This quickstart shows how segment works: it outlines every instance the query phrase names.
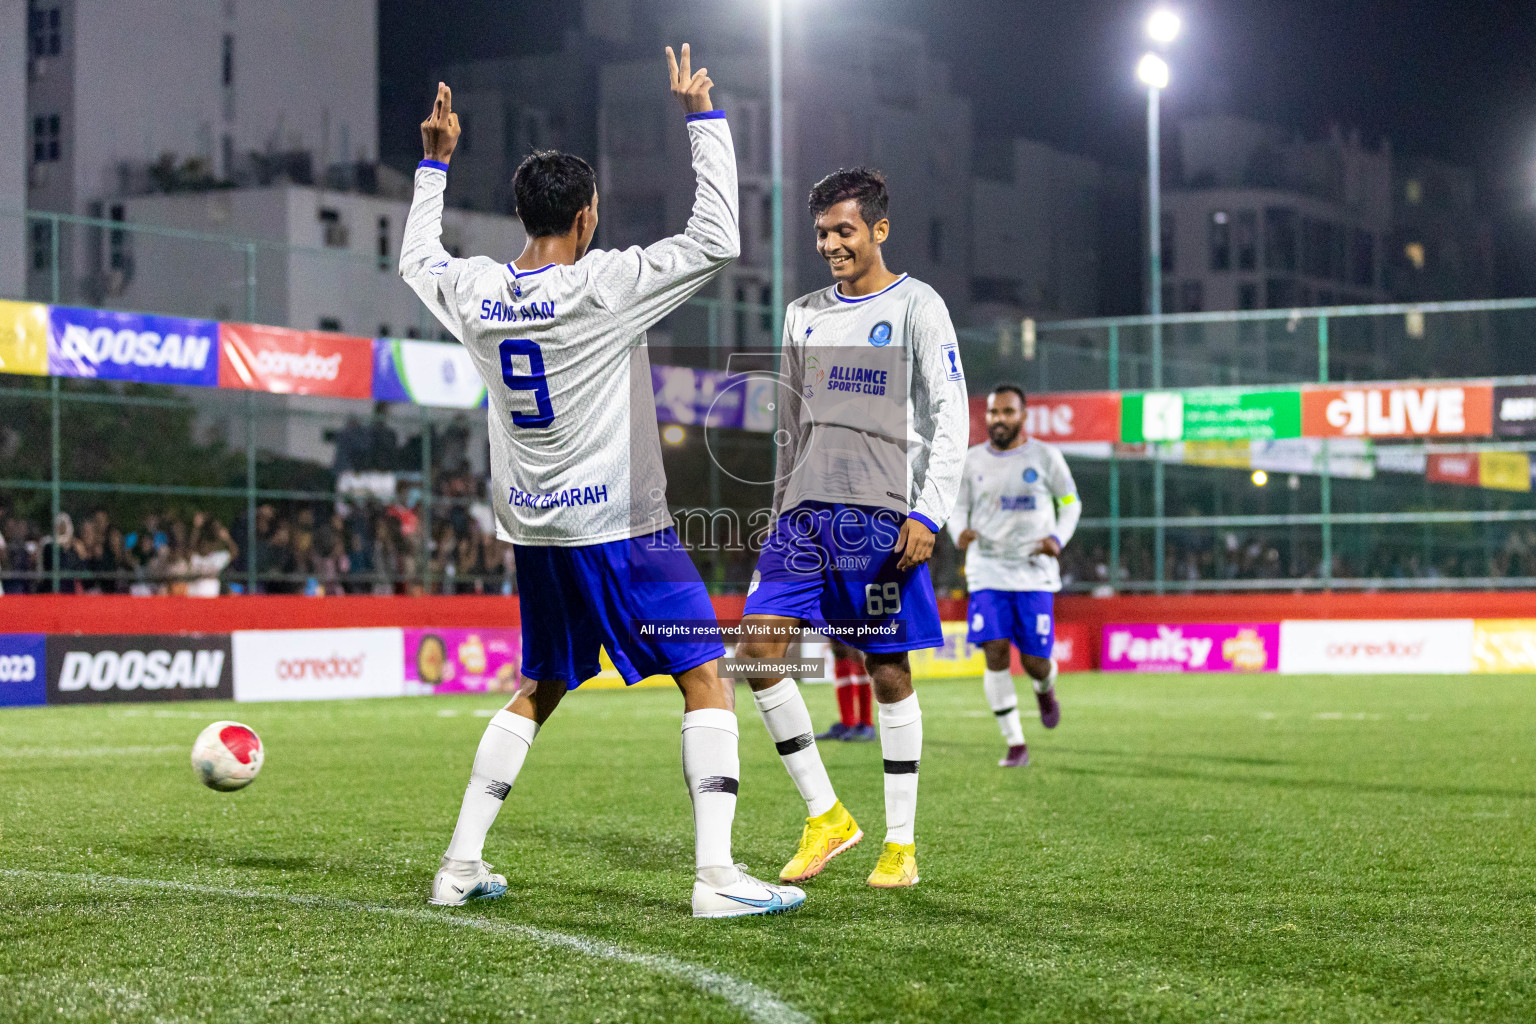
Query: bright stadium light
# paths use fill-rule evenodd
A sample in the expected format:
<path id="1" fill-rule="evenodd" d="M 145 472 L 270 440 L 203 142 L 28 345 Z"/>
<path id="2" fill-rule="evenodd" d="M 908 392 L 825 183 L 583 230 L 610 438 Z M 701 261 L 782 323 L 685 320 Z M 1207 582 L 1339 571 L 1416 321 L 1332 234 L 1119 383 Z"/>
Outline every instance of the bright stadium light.
<path id="1" fill-rule="evenodd" d="M 667 444 L 674 445 L 678 445 L 683 443 L 686 437 L 686 433 L 683 427 L 677 424 L 670 424 L 662 429 L 662 438 Z"/>
<path id="2" fill-rule="evenodd" d="M 1251 479 L 1254 485 L 1260 487 L 1266 486 L 1268 481 L 1268 476 L 1266 472 L 1262 470 L 1257 470 L 1252 473 Z"/>
<path id="3" fill-rule="evenodd" d="M 1165 89 L 1169 83 L 1169 69 L 1167 64 L 1159 55 L 1152 53 L 1148 53 L 1142 58 L 1137 67 L 1137 74 L 1140 81 L 1144 84 L 1155 89 Z"/>
<path id="4" fill-rule="evenodd" d="M 1161 8 L 1153 12 L 1146 21 L 1146 31 L 1148 36 L 1157 43 L 1166 44 L 1171 43 L 1177 36 L 1181 27 L 1181 21 L 1177 14 L 1165 8 Z"/>

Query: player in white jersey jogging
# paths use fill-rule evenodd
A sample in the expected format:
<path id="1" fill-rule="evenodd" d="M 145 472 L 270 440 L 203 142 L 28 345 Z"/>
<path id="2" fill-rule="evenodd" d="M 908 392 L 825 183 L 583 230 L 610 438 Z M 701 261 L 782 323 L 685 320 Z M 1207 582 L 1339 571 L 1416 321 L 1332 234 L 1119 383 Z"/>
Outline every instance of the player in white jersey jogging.
<path id="1" fill-rule="evenodd" d="M 982 647 L 985 656 L 984 691 L 1009 748 L 999 767 L 1025 767 L 1029 762 L 1012 674 L 1010 645 L 1017 646 L 1026 672 L 1031 677 L 1044 728 L 1055 728 L 1061 716 L 1054 685 L 1059 667 L 1052 656 L 1054 637 L 1053 595 L 1061 586 L 1058 558 L 1074 532 L 1082 511 L 1073 479 L 1062 453 L 1053 446 L 1024 434 L 1026 398 L 1020 386 L 1000 383 L 987 398 L 986 419 L 989 441 L 967 450 L 957 504 L 947 529 L 964 556 L 968 594 L 969 643 Z"/>
<path id="2" fill-rule="evenodd" d="M 537 151 L 522 162 L 513 180 L 516 208 L 529 240 L 514 262 L 451 258 L 440 243 L 443 194 L 459 128 L 448 88 L 440 83 L 433 114 L 422 125 L 424 152 L 401 253 L 400 274 L 468 351 L 487 387 L 492 481 L 499 536 L 514 543 L 522 613 L 522 690 L 492 719 L 479 745 L 456 827 L 432 887 L 431 903 L 449 905 L 504 894 L 507 882 L 481 859 L 485 838 L 536 736 L 567 690 L 598 674 L 601 644 L 628 684 L 652 674 L 672 674 L 683 694 L 682 758 L 695 818 L 696 868 L 692 902 L 695 917 L 728 917 L 779 912 L 803 903 L 802 890 L 758 882 L 733 863 L 730 841 L 740 775 L 732 689 L 718 677 L 716 660 L 725 652 L 716 632 L 670 644 L 645 636 L 645 622 L 714 622 L 714 610 L 698 573 L 677 539 L 666 501 L 645 331 L 702 287 L 739 253 L 736 166 L 724 112 L 712 108 L 706 71 L 691 72 L 689 46 L 683 46 L 680 64 L 667 49 L 672 92 L 685 106 L 697 190 L 686 231 L 643 248 L 587 252 L 599 219 L 595 175 L 588 163 L 570 155 Z"/>
<path id="3" fill-rule="evenodd" d="M 880 173 L 859 168 L 835 172 L 814 186 L 809 197 L 819 253 L 828 263 L 835 283 L 790 303 L 784 324 L 773 528 L 763 546 L 745 606 L 739 658 L 781 658 L 794 627 L 808 623 L 862 651 L 874 686 L 884 769 L 886 825 L 884 848 L 867 882 L 876 888 L 916 885 L 915 814 L 923 725 L 906 652 L 941 645 L 943 636 L 927 564 L 937 533 L 953 508 L 968 427 L 966 390 L 956 339 L 944 302 L 928 285 L 886 269 L 880 249 L 890 230 L 887 187 Z M 779 876 L 785 882 L 809 879 L 862 838 L 862 830 L 837 798 L 816 747 L 809 714 L 794 679 L 759 676 L 750 680 L 763 721 L 808 809 L 800 846 Z"/>

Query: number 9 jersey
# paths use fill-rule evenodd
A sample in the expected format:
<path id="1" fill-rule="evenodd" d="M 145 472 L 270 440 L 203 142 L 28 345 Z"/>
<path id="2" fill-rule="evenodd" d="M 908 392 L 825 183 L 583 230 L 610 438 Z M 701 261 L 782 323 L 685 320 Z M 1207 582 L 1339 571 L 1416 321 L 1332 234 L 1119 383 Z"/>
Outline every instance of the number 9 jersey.
<path id="1" fill-rule="evenodd" d="M 646 535 L 670 527 L 645 331 L 690 298 L 739 253 L 736 164 L 723 110 L 688 116 L 688 133 L 697 185 L 692 215 L 683 233 L 642 248 L 589 252 L 575 264 L 524 270 L 483 257 L 452 258 L 439 242 L 447 166 L 425 160 L 416 172 L 415 193 L 402 247 L 399 272 L 447 329 L 464 344 L 487 387 L 492 482 L 499 537 L 521 545 L 575 547 Z"/>

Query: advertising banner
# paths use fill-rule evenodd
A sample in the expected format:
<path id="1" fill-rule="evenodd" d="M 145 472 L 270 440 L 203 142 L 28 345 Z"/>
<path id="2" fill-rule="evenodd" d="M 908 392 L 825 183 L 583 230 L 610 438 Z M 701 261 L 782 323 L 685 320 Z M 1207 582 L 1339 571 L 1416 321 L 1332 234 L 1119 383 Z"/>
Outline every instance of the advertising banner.
<path id="1" fill-rule="evenodd" d="M 233 634 L 234 698 L 239 701 L 307 700 L 399 696 L 405 693 L 402 629 L 396 628 L 348 628 L 336 629 L 242 631 Z"/>
<path id="2" fill-rule="evenodd" d="M 1347 388 L 1305 387 L 1302 391 L 1302 423 L 1304 437 L 1396 437 L 1485 436 L 1493 432 L 1493 387 L 1485 383 L 1420 386 L 1390 383 Z"/>
<path id="3" fill-rule="evenodd" d="M 985 657 L 980 647 L 971 645 L 966 639 L 968 628 L 965 621 L 944 621 L 942 625 L 944 643 L 940 647 L 909 652 L 913 679 L 958 678 L 980 676 L 985 669 Z M 1061 672 L 1088 671 L 1091 667 L 1091 655 L 1089 649 L 1089 631 L 1086 624 L 1057 622 L 1053 653 Z M 1013 673 L 1022 675 L 1023 669 L 1016 650 L 1011 655 Z M 1028 685 L 1021 678 L 1019 685 Z"/>
<path id="4" fill-rule="evenodd" d="M 1329 441 L 1313 438 L 1292 438 L 1251 442 L 1251 468 L 1264 470 L 1270 473 L 1287 473 L 1319 475 L 1323 472 L 1324 446 L 1326 442 L 1328 473 L 1335 478 L 1370 479 L 1374 477 L 1377 467 L 1374 455 L 1386 449 L 1376 449 L 1373 442 L 1365 439 L 1340 439 Z"/>
<path id="5" fill-rule="evenodd" d="M 47 637 L 47 703 L 52 704 L 217 699 L 229 699 L 234 695 L 229 634 L 195 634 L 55 635 Z"/>
<path id="6" fill-rule="evenodd" d="M 1296 437 L 1301 435 L 1301 394 L 1294 390 L 1241 391 L 1237 390 L 1211 390 L 1207 391 L 1157 392 L 1125 395 L 1122 400 L 1121 441 L 1128 443 L 1155 441 L 1208 441 L 1263 440 Z"/>
<path id="7" fill-rule="evenodd" d="M 218 384 L 217 342 L 220 325 L 212 321 L 55 306 L 50 308 L 48 346 L 48 374 L 58 376 L 212 387 Z"/>
<path id="8" fill-rule="evenodd" d="M 1509 386 L 1495 386 L 1493 393 L 1494 421 L 1494 431 L 1497 435 L 1507 437 L 1536 437 L 1536 386 L 1529 385 Z M 0 342 L 3 342 L 3 333 L 0 333 Z"/>
<path id="9" fill-rule="evenodd" d="M 47 375 L 48 369 L 49 308 L 43 304 L 12 301 L 0 301 L 0 373 L 24 375 Z"/>
<path id="10" fill-rule="evenodd" d="M 658 422 L 688 425 L 706 425 L 712 428 L 739 429 L 744 428 L 744 414 L 753 378 L 738 374 L 733 376 L 726 371 L 667 366 L 651 366 L 651 374 Z M 767 424 L 754 429 L 772 429 Z"/>
<path id="11" fill-rule="evenodd" d="M 1080 393 L 1048 393 L 1031 395 L 1027 402 L 1024 432 L 1029 436 L 1053 443 L 1114 442 L 1120 439 L 1121 395 L 1117 392 L 1084 392 Z M 970 427 L 970 445 L 987 441 L 985 418 L 987 395 L 976 395 L 969 399 Z"/>
<path id="12" fill-rule="evenodd" d="M 1438 453 L 1428 455 L 1425 467 L 1426 478 L 1431 482 L 1452 484 L 1466 486 L 1477 486 L 1479 477 L 1479 461 L 1477 453 Z"/>
<path id="13" fill-rule="evenodd" d="M 0 706 L 40 705 L 46 703 L 46 637 L 41 634 L 0 634 Z"/>
<path id="14" fill-rule="evenodd" d="M 1274 623 L 1250 624 L 1114 624 L 1104 626 L 1100 667 L 1105 672 L 1272 672 L 1278 670 L 1279 626 Z"/>
<path id="15" fill-rule="evenodd" d="M 1484 451 L 1477 454 L 1478 472 L 1478 482 L 1483 488 L 1517 492 L 1529 492 L 1532 488 L 1530 456 L 1524 452 Z"/>
<path id="16" fill-rule="evenodd" d="M 1472 668 L 1473 620 L 1418 620 L 1285 620 L 1280 627 L 1280 672 L 1292 674 L 1409 674 L 1468 673 Z"/>
<path id="17" fill-rule="evenodd" d="M 404 632 L 403 667 L 407 693 L 514 692 L 517 688 L 521 649 L 519 628 L 470 629 L 466 628 L 406 628 Z"/>
<path id="18" fill-rule="evenodd" d="M 372 396 L 373 370 L 373 340 L 325 332 L 300 331 L 259 325 L 223 323 L 219 325 L 218 386 L 276 393 L 366 399 Z"/>
<path id="19" fill-rule="evenodd" d="M 1472 671 L 1482 673 L 1509 673 L 1536 674 L 1536 619 L 1501 619 L 1497 620 L 1475 620 L 1473 630 Z"/>
<path id="20" fill-rule="evenodd" d="M 373 344 L 372 398 L 379 401 L 408 402 L 426 406 L 467 409 L 482 406 L 486 400 L 486 389 L 467 350 L 462 345 L 416 340 L 379 338 Z"/>

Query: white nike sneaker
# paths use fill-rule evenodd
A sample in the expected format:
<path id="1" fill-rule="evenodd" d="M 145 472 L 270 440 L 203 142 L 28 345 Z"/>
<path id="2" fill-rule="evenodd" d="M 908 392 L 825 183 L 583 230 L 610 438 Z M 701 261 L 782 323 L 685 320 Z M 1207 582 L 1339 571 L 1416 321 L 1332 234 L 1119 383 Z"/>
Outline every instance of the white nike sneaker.
<path id="1" fill-rule="evenodd" d="M 701 869 L 699 875 L 718 874 L 724 884 L 712 884 L 701 877 L 696 877 L 692 899 L 693 916 L 697 918 L 721 918 L 782 913 L 800 906 L 805 901 L 805 892 L 798 887 L 765 883 L 747 874 L 743 863 L 730 868 Z"/>
<path id="2" fill-rule="evenodd" d="M 461 906 L 473 899 L 492 899 L 503 895 L 507 889 L 507 882 L 504 876 L 490 872 L 491 865 L 481 860 L 469 861 L 456 861 L 444 856 L 433 883 L 429 904 L 441 906 Z"/>

